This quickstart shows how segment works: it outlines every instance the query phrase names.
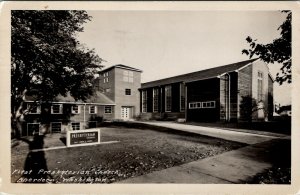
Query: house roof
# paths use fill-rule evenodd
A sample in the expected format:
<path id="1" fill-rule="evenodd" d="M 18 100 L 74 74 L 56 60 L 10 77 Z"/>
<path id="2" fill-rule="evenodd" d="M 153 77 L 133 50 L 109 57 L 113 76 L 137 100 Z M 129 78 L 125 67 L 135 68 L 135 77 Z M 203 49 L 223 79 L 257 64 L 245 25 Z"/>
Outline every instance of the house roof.
<path id="1" fill-rule="evenodd" d="M 144 83 L 141 84 L 141 89 L 146 88 L 153 87 L 161 85 L 165 85 L 173 83 L 182 82 L 190 82 L 194 81 L 201 80 L 218 77 L 219 76 L 223 74 L 228 72 L 232 72 L 241 68 L 242 68 L 250 63 L 251 63 L 258 59 L 250 59 L 252 60 L 248 60 L 231 64 L 203 70 L 185 74 L 167 78 L 153 81 Z"/>
<path id="2" fill-rule="evenodd" d="M 55 103 L 61 103 L 84 104 L 88 104 L 107 105 L 115 105 L 115 103 L 104 94 L 98 91 L 96 91 L 92 96 L 88 97 L 85 101 L 80 101 L 82 100 L 77 101 L 69 94 L 66 96 L 59 95 L 55 98 L 54 98 L 52 102 Z M 36 101 L 36 98 L 33 96 L 25 95 L 25 101 L 29 102 Z"/>
<path id="3" fill-rule="evenodd" d="M 138 69 L 125 65 L 121 64 L 117 64 L 117 65 L 112 66 L 104 69 L 99 72 L 104 72 L 110 70 L 114 68 L 119 68 L 129 70 L 140 72 L 142 72 L 142 70 Z"/>

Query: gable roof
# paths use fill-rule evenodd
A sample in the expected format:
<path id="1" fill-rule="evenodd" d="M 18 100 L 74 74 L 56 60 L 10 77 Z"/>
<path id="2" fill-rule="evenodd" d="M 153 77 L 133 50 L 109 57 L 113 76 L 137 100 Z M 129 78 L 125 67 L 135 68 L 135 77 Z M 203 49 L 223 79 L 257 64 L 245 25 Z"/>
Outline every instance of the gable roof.
<path id="1" fill-rule="evenodd" d="M 88 97 L 85 101 L 80 101 L 82 100 L 77 101 L 69 94 L 66 96 L 59 95 L 52 100 L 51 102 L 54 103 L 79 104 L 88 104 L 107 105 L 115 105 L 114 101 L 113 101 L 104 94 L 98 91 L 96 91 L 93 95 Z M 33 96 L 25 95 L 25 101 L 27 102 L 31 102 L 36 101 L 36 98 Z"/>
<path id="2" fill-rule="evenodd" d="M 217 77 L 228 72 L 232 72 L 242 68 L 253 62 L 257 60 L 257 58 L 253 59 L 235 63 L 227 65 L 225 65 L 213 68 L 203 70 L 185 74 L 177 76 L 167 78 L 153 81 L 144 83 L 141 84 L 141 88 L 146 88 L 153 87 L 161 85 L 165 85 L 173 83 L 182 82 L 190 82 L 198 80 L 202 80 Z"/>
<path id="3" fill-rule="evenodd" d="M 99 72 L 104 72 L 110 70 L 114 68 L 119 68 L 129 70 L 140 72 L 142 72 L 142 70 L 138 69 L 125 65 L 121 64 L 117 64 L 117 65 L 112 66 L 102 70 Z"/>

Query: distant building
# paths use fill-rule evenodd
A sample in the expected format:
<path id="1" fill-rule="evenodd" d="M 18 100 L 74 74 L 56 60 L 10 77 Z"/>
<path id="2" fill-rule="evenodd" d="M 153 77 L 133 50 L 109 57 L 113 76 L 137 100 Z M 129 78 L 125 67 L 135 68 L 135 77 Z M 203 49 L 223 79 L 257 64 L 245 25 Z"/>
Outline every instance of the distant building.
<path id="1" fill-rule="evenodd" d="M 64 132 L 71 130 L 77 130 L 97 127 L 103 120 L 130 120 L 139 115 L 140 106 L 139 93 L 138 89 L 141 87 L 141 72 L 143 71 L 131 67 L 119 64 L 101 71 L 99 77 L 95 82 L 95 93 L 85 101 L 77 101 L 69 95 L 66 97 L 58 96 L 50 102 L 36 102 L 34 95 L 25 95 L 24 103 L 22 108 L 23 112 L 20 122 L 19 127 L 23 136 L 32 135 L 38 132 L 41 134 L 45 133 Z"/>
<path id="2" fill-rule="evenodd" d="M 171 120 L 182 119 L 188 121 L 211 122 L 221 121 L 266 120 L 272 117 L 273 109 L 273 80 L 269 72 L 267 65 L 258 59 L 253 59 L 245 61 L 218 67 L 168 78 L 145 83 L 143 83 L 140 90 L 141 94 L 141 119 L 148 119 Z"/>

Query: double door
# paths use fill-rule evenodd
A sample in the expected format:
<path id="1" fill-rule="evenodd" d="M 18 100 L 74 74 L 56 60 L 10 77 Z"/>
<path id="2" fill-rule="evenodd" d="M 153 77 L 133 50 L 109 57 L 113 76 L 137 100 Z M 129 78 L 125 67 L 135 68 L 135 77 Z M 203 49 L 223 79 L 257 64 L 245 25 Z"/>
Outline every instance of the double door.
<path id="1" fill-rule="evenodd" d="M 132 107 L 121 107 L 121 118 L 124 120 L 128 120 L 132 118 Z"/>

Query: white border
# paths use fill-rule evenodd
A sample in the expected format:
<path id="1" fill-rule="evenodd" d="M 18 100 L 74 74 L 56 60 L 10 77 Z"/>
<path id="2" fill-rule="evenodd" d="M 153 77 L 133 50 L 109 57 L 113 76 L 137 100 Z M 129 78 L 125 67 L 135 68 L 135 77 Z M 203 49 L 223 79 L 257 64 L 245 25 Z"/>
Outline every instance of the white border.
<path id="1" fill-rule="evenodd" d="M 0 44 L 1 76 L 0 89 L 2 96 L 1 103 L 2 107 L 1 114 L 1 118 L 3 126 L 3 131 L 0 140 L 1 145 L 0 150 L 0 192 L 12 194 L 78 194 L 155 194 L 249 194 L 270 194 L 274 195 L 291 194 L 296 194 L 300 188 L 300 157 L 299 153 L 300 143 L 299 139 L 300 135 L 299 126 L 300 126 L 299 113 L 300 104 L 299 101 L 300 93 L 299 89 L 300 77 L 300 68 L 296 64 L 300 64 L 300 60 L 299 56 L 300 52 L 300 19 L 300 6 L 298 1 L 267 1 L 261 2 L 257 1 L 215 2 L 182 2 L 172 2 L 168 1 L 164 2 L 142 2 L 132 1 L 122 2 L 118 1 L 112 2 L 88 2 L 84 1 L 70 2 L 61 1 L 57 2 L 42 1 L 16 2 L 1 2 L 0 5 Z M 139 185 L 114 184 L 113 186 L 104 184 L 100 185 L 92 184 L 94 185 L 74 184 L 62 185 L 36 184 L 15 184 L 10 182 L 10 169 L 11 165 L 10 154 L 11 140 L 9 139 L 10 135 L 10 90 L 9 88 L 10 78 L 10 10 L 24 10 L 43 9 L 54 10 L 78 9 L 83 10 L 110 10 L 115 11 L 124 10 L 133 11 L 131 10 L 142 11 L 144 10 L 183 11 L 245 11 L 292 10 L 293 14 L 292 51 L 293 75 L 292 104 L 293 104 L 292 110 L 293 114 L 292 119 L 292 185 L 250 185 L 236 184 L 232 185 L 204 184 L 138 184 Z"/>

